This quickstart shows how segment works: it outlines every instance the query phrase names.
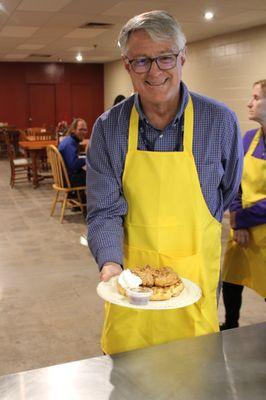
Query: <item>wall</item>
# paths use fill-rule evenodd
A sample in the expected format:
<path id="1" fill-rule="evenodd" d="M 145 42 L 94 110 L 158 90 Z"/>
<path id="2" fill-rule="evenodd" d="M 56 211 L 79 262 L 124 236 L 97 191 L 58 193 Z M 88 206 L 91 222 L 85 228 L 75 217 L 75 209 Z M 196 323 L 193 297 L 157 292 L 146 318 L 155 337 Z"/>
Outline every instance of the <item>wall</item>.
<path id="1" fill-rule="evenodd" d="M 121 60 L 117 61 L 105 64 L 104 69 L 104 106 L 105 110 L 112 106 L 113 102 L 115 98 L 118 94 L 122 94 L 127 97 L 130 96 L 133 90 L 128 72 L 125 69 L 123 65 Z"/>
<path id="2" fill-rule="evenodd" d="M 261 26 L 200 41 L 189 44 L 188 49 L 187 61 L 183 69 L 183 79 L 191 90 L 212 97 L 225 103 L 236 112 L 239 119 L 242 132 L 257 126 L 254 122 L 248 122 L 246 105 L 251 93 L 252 83 L 260 79 L 266 79 L 266 25 Z M 111 101 L 119 91 L 126 95 L 130 94 L 132 90 L 129 78 L 125 79 L 126 72 L 122 71 L 121 62 L 114 62 L 109 64 L 105 65 L 104 78 L 108 84 L 105 93 L 105 106 L 110 105 Z"/>
<path id="3" fill-rule="evenodd" d="M 249 122 L 247 116 L 247 109 L 246 104 L 251 94 L 251 90 L 253 82 L 266 78 L 266 25 L 263 26 L 241 31 L 235 33 L 218 36 L 214 38 L 190 44 L 188 48 L 188 62 L 185 64 L 183 78 L 191 90 L 198 92 L 217 99 L 225 103 L 236 112 L 243 133 L 248 129 L 257 126 L 254 122 Z"/>
<path id="4" fill-rule="evenodd" d="M 103 111 L 103 66 L 98 64 L 29 63 L 0 63 L 0 122 L 7 122 L 20 128 L 25 128 L 30 126 L 30 118 L 32 102 L 31 94 L 37 91 L 31 91 L 32 87 L 41 91 L 45 84 L 53 87 L 54 98 L 54 106 L 51 111 L 55 116 L 51 116 L 55 123 L 63 119 L 71 122 L 73 117 L 82 117 L 88 122 L 89 132 L 95 120 Z M 43 102 L 40 95 L 38 99 L 42 108 L 48 107 L 49 104 Z M 46 111 L 41 109 L 39 112 Z M 42 124 L 46 124 L 45 120 Z M 33 120 L 32 125 L 35 125 Z"/>

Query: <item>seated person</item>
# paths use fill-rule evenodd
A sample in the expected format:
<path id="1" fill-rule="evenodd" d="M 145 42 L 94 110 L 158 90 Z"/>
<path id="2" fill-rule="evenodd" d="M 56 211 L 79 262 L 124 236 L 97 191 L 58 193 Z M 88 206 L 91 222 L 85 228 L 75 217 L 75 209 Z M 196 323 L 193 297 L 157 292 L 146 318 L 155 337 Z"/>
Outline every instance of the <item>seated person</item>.
<path id="1" fill-rule="evenodd" d="M 122 101 L 126 99 L 127 98 L 123 95 L 117 95 L 115 99 L 114 98 L 113 106 L 116 105 Z"/>
<path id="2" fill-rule="evenodd" d="M 87 124 L 82 118 L 78 118 L 73 120 L 72 124 L 70 126 L 66 137 L 59 144 L 58 148 L 65 162 L 69 177 L 71 186 L 82 186 L 86 185 L 86 177 L 85 164 L 86 162 L 85 157 L 81 158 L 80 159 L 78 155 L 79 151 L 79 143 L 82 142 L 87 131 Z"/>
<path id="3" fill-rule="evenodd" d="M 67 122 L 63 120 L 58 123 L 56 129 L 56 136 L 58 140 L 58 142 L 61 142 L 67 133 L 68 131 L 68 126 Z"/>

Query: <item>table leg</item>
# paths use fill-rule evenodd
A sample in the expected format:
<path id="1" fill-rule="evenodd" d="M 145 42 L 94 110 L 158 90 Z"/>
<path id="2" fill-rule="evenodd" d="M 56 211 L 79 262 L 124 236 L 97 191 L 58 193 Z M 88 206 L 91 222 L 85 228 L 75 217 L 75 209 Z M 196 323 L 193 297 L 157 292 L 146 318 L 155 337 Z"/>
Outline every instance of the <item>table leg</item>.
<path id="1" fill-rule="evenodd" d="M 37 158 L 37 152 L 33 151 L 31 151 L 32 167 L 33 178 L 32 183 L 33 181 L 33 188 L 37 188 L 38 186 L 38 175 Z"/>

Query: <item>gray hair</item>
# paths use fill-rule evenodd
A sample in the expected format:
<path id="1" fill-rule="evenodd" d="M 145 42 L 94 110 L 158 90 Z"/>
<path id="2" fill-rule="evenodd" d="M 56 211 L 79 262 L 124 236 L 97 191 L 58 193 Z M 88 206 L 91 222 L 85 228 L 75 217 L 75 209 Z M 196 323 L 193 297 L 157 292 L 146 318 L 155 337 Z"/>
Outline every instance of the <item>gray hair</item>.
<path id="1" fill-rule="evenodd" d="M 142 29 L 150 36 L 152 40 L 157 41 L 168 40 L 170 39 L 174 41 L 178 48 L 179 51 L 184 48 L 186 43 L 186 39 L 184 34 L 180 26 L 177 22 L 174 17 L 165 11 L 158 10 L 148 12 L 135 16 L 126 23 L 120 32 L 118 39 L 118 44 L 121 49 L 122 54 L 125 54 L 127 51 L 127 44 L 131 33 Z"/>

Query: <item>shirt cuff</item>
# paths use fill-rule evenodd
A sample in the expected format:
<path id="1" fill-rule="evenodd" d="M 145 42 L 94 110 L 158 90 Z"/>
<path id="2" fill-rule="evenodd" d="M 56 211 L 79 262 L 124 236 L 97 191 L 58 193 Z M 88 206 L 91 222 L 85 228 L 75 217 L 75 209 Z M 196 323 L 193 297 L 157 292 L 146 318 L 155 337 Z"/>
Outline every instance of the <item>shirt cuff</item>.
<path id="1" fill-rule="evenodd" d="M 98 251 L 96 257 L 96 261 L 98 265 L 100 271 L 105 263 L 109 262 L 113 262 L 119 264 L 123 269 L 123 257 L 118 248 L 104 248 L 99 250 Z"/>
<path id="2" fill-rule="evenodd" d="M 244 209 L 242 211 L 236 212 L 235 221 L 235 229 L 247 229 L 255 225 L 254 222 L 250 217 L 248 212 Z"/>

